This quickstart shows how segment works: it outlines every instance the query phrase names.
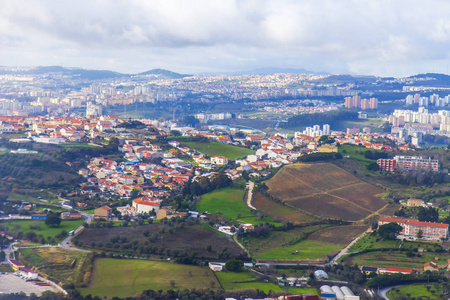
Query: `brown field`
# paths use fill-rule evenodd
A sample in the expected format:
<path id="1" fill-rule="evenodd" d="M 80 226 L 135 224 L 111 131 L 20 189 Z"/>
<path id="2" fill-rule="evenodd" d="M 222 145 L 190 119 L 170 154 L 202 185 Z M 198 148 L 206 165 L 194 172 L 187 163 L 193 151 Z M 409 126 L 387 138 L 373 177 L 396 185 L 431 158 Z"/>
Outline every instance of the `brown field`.
<path id="1" fill-rule="evenodd" d="M 360 226 L 348 225 L 350 226 L 340 226 L 330 227 L 317 231 L 310 235 L 307 239 L 310 240 L 339 245 L 348 244 L 354 239 L 366 231 L 369 227 L 368 225 Z"/>
<path id="2" fill-rule="evenodd" d="M 387 203 L 380 198 L 383 190 L 366 183 L 340 168 L 330 163 L 316 163 L 314 164 L 297 164 L 286 166 L 279 171 L 274 177 L 266 182 L 267 187 L 269 188 L 268 192 L 280 199 L 302 210 L 321 217 L 358 221 L 379 210 Z"/>
<path id="3" fill-rule="evenodd" d="M 368 210 L 355 205 L 349 201 L 329 194 L 317 194 L 315 195 L 295 198 L 285 201 L 294 206 L 298 207 L 315 215 L 328 218 L 341 219 L 353 221 L 357 221 L 363 219 L 372 212 Z"/>
<path id="4" fill-rule="evenodd" d="M 318 221 L 318 218 L 300 211 L 298 210 L 292 209 L 274 201 L 270 199 L 258 191 L 253 198 L 253 204 L 257 209 L 265 214 L 270 216 L 278 220 L 285 222 L 290 222 L 296 225 L 301 224 L 306 224 Z"/>
<path id="5" fill-rule="evenodd" d="M 393 216 L 396 211 L 401 207 L 401 205 L 397 203 L 393 204 L 390 204 L 385 208 L 379 212 L 379 215 L 384 216 Z"/>

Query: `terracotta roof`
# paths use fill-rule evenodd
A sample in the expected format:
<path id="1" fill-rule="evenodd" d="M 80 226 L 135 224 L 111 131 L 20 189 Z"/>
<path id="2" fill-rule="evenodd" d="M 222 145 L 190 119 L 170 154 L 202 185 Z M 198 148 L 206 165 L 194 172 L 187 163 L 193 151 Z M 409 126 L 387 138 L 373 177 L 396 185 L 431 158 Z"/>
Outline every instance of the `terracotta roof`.
<path id="1" fill-rule="evenodd" d="M 404 223 L 408 225 L 412 225 L 426 227 L 433 227 L 444 228 L 448 228 L 448 224 L 440 223 L 428 222 L 424 222 L 415 220 L 405 219 L 401 219 L 386 217 L 380 217 L 378 221 L 389 222 Z"/>
<path id="2" fill-rule="evenodd" d="M 407 269 L 395 268 L 385 268 L 386 272 L 398 272 L 407 273 L 411 273 L 412 271 L 411 269 Z"/>
<path id="3" fill-rule="evenodd" d="M 133 202 L 138 204 L 152 206 L 160 206 L 160 203 L 155 202 L 147 201 L 141 198 L 137 198 L 139 199 L 134 199 Z"/>

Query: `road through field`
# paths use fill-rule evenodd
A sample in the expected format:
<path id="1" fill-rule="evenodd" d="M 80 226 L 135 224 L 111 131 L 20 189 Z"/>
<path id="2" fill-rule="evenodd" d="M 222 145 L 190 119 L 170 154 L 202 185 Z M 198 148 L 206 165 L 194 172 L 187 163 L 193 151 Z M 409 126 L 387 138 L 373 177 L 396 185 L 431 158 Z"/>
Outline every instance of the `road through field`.
<path id="1" fill-rule="evenodd" d="M 333 259 L 329 261 L 326 265 L 332 265 L 336 263 L 338 259 L 347 254 L 348 254 L 348 250 L 358 241 L 364 236 L 372 231 L 372 230 L 370 227 L 369 229 L 359 236 L 357 237 L 349 244 L 336 255 Z"/>

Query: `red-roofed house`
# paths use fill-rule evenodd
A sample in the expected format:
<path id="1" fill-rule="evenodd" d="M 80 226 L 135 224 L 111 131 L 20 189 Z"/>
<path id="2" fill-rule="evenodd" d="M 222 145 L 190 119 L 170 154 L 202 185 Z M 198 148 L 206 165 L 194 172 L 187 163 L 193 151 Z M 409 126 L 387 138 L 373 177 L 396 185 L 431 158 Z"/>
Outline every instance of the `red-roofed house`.
<path id="1" fill-rule="evenodd" d="M 393 274 L 397 273 L 406 274 L 410 274 L 414 271 L 410 269 L 392 268 L 383 268 L 385 269 L 381 269 L 378 271 L 382 274 Z"/>

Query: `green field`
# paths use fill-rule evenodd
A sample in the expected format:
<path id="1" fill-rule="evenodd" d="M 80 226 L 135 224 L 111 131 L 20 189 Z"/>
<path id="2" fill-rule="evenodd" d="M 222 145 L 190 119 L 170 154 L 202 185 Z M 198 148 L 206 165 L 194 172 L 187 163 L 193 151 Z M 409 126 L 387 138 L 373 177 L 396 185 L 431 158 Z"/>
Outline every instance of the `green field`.
<path id="1" fill-rule="evenodd" d="M 211 156 L 222 156 L 227 157 L 228 160 L 235 160 L 246 156 L 255 153 L 255 151 L 250 149 L 245 148 L 216 142 L 209 142 L 205 143 L 199 142 L 181 142 L 188 147 L 196 150 L 206 155 Z"/>
<path id="2" fill-rule="evenodd" d="M 420 297 L 427 299 L 440 299 L 439 296 L 442 290 L 442 286 L 438 284 L 438 288 L 431 284 L 419 284 L 415 285 L 408 285 L 392 288 L 386 295 L 391 299 L 399 299 L 403 297 L 407 297 L 410 299 Z"/>
<path id="3" fill-rule="evenodd" d="M 269 217 L 263 217 L 259 219 L 253 214 L 244 201 L 245 190 L 227 188 L 225 189 L 217 190 L 203 195 L 197 205 L 197 209 L 202 212 L 206 211 L 211 214 L 215 214 L 223 216 L 229 219 L 236 220 L 243 223 L 248 223 L 256 225 L 263 223 L 269 223 L 279 227 L 282 224 Z"/>
<path id="4" fill-rule="evenodd" d="M 54 238 L 56 243 L 57 243 L 63 239 L 56 239 L 55 236 L 64 230 L 67 232 L 74 230 L 83 224 L 84 220 L 80 219 L 81 220 L 63 220 L 59 226 L 55 227 L 50 227 L 46 225 L 44 220 L 24 220 L 4 221 L 0 221 L 0 228 L 8 227 L 8 231 L 11 232 L 22 231 L 24 234 L 31 231 L 46 238 L 50 236 Z M 30 229 L 30 225 L 34 226 L 39 225 L 40 229 Z"/>
<path id="5" fill-rule="evenodd" d="M 382 239 L 378 236 L 372 236 L 368 234 L 363 237 L 354 245 L 348 250 L 351 252 L 357 252 L 362 251 L 368 249 L 393 249 L 393 250 L 401 248 L 402 249 L 415 249 L 419 247 L 424 249 L 428 251 L 432 251 L 436 250 L 439 245 L 439 242 L 430 242 L 402 241 L 397 239 L 393 240 L 386 240 Z"/>
<path id="6" fill-rule="evenodd" d="M 258 259 L 275 260 L 289 260 L 312 259 L 319 259 L 325 256 L 331 252 L 335 250 L 341 249 L 344 245 L 337 245 L 320 242 L 316 241 L 307 240 L 303 240 L 298 243 L 293 245 L 289 245 L 271 250 L 267 252 L 261 254 L 257 256 Z"/>
<path id="7" fill-rule="evenodd" d="M 316 226 L 300 227 L 295 228 L 285 231 L 272 231 L 265 237 L 258 237 L 258 238 L 250 236 L 243 238 L 240 241 L 248 250 L 255 259 L 276 260 L 293 260 L 318 259 L 323 257 L 335 250 L 341 249 L 344 245 L 331 244 L 313 240 L 306 239 L 307 235 L 324 228 L 330 225 L 314 225 Z"/>
<path id="8" fill-rule="evenodd" d="M 357 146 L 353 145 L 349 145 L 343 144 L 345 145 L 340 145 L 338 148 L 338 152 L 342 154 L 344 156 L 349 156 L 349 157 L 360 165 L 365 167 L 371 163 L 376 162 L 376 160 L 373 160 L 365 158 L 364 153 L 365 151 L 372 150 L 365 147 Z"/>
<path id="9" fill-rule="evenodd" d="M 102 258 L 95 261 L 94 269 L 89 286 L 89 287 L 79 289 L 82 294 L 110 298 L 114 296 L 121 297 L 130 297 L 145 290 L 154 290 L 185 289 L 218 288 L 220 287 L 212 271 L 207 267 L 203 267 L 177 264 L 169 262 L 161 262 L 137 260 L 119 260 Z M 175 282 L 174 286 L 170 285 L 172 280 Z"/>
<path id="10" fill-rule="evenodd" d="M 230 272 L 217 272 L 215 273 L 221 284 L 224 290 L 237 290 L 254 289 L 258 289 L 267 293 L 270 291 L 279 292 L 288 292 L 294 294 L 313 294 L 318 295 L 317 290 L 313 288 L 303 288 L 285 287 L 281 287 L 271 282 L 266 283 L 257 281 L 258 277 L 255 273 L 249 272 L 234 273 Z"/>
<path id="11" fill-rule="evenodd" d="M 53 247 L 51 248 L 21 248 L 19 251 L 20 260 L 25 263 L 27 267 L 36 267 L 40 271 L 55 279 L 64 283 L 75 283 L 76 279 L 79 274 L 84 260 L 87 254 L 84 252 L 75 251 Z"/>
<path id="12" fill-rule="evenodd" d="M 336 129 L 339 130 L 346 131 L 346 128 L 353 127 L 360 127 L 361 129 L 364 127 L 369 127 L 371 130 L 371 132 L 382 132 L 382 128 L 379 127 L 385 123 L 385 122 L 387 122 L 382 119 L 374 118 L 370 118 L 366 119 L 362 119 L 352 120 L 340 121 L 339 124 Z"/>
<path id="13" fill-rule="evenodd" d="M 249 209 L 244 202 L 244 196 L 245 192 L 244 190 L 227 188 L 214 191 L 203 195 L 197 205 L 197 209 L 201 212 L 206 211 L 212 214 L 219 214 L 229 219 L 237 219 L 241 217 L 253 217 L 253 215 Z"/>
<path id="14" fill-rule="evenodd" d="M 393 267 L 409 269 L 423 270 L 423 264 L 437 258 L 440 260 L 444 261 L 449 258 L 447 254 L 437 253 L 425 253 L 420 257 L 415 256 L 413 257 L 408 257 L 407 252 L 391 251 L 376 251 L 345 257 L 342 261 L 343 263 L 356 264 L 360 266 L 365 265 L 365 266 L 382 267 Z"/>

